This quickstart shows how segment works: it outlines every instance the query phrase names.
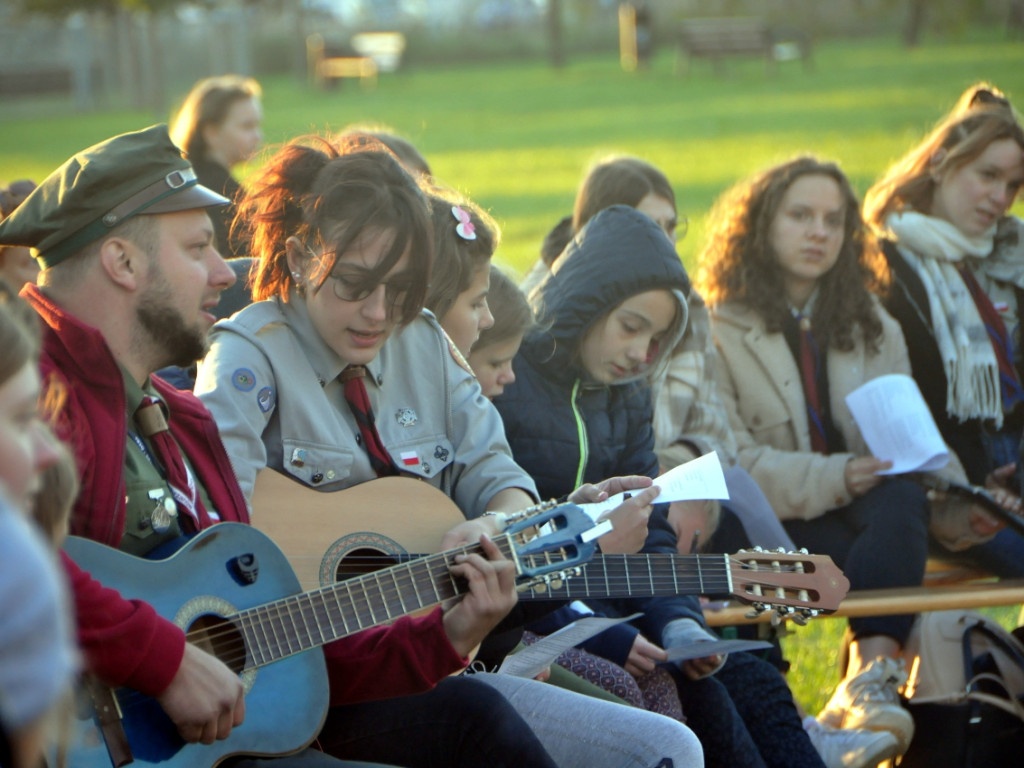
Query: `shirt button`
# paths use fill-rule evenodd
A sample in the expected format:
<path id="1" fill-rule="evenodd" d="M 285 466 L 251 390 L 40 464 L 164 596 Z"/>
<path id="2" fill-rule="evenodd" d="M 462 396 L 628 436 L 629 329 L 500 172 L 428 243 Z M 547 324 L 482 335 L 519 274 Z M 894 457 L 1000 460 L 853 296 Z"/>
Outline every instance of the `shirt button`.
<path id="1" fill-rule="evenodd" d="M 311 479 L 314 484 L 319 484 L 324 478 L 322 473 L 318 472 L 312 475 Z"/>

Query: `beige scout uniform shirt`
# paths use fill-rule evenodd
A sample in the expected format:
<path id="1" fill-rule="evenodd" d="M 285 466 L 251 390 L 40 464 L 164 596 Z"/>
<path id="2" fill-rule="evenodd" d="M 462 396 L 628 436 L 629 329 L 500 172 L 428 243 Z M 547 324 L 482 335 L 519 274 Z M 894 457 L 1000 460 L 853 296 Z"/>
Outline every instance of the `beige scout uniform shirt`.
<path id="1" fill-rule="evenodd" d="M 257 472 L 268 466 L 320 491 L 335 491 L 376 479 L 338 376 L 347 365 L 323 340 L 311 322 L 304 301 L 295 294 L 289 303 L 274 299 L 253 304 L 212 329 L 210 351 L 200 366 L 195 392 L 213 414 L 245 497 L 250 500 Z M 468 519 L 481 515 L 492 497 L 505 488 L 520 488 L 537 498 L 534 481 L 513 461 L 499 414 L 482 394 L 475 377 L 455 362 L 444 333 L 432 315 L 425 312 L 405 328 L 397 329 L 368 367 L 365 382 L 381 439 L 397 468 L 408 475 L 424 479 L 450 496 Z"/>

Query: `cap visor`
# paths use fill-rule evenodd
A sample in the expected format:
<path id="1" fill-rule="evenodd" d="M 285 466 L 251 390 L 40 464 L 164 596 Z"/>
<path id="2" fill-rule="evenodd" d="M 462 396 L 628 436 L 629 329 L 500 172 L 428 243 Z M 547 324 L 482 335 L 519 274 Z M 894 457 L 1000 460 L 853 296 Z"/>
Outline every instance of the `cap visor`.
<path id="1" fill-rule="evenodd" d="M 136 212 L 139 213 L 152 214 L 169 213 L 213 206 L 227 205 L 231 202 L 229 199 L 199 184 L 195 184 L 160 199 L 151 205 Z"/>

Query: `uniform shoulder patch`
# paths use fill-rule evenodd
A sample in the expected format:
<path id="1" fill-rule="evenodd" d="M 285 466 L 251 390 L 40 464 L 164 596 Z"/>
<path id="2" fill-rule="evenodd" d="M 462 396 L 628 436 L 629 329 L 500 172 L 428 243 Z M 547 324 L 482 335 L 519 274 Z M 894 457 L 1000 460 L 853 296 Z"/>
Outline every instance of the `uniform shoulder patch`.
<path id="1" fill-rule="evenodd" d="M 447 344 L 449 352 L 454 361 L 469 374 L 475 376 L 475 374 L 465 358 L 444 329 L 441 329 Z"/>

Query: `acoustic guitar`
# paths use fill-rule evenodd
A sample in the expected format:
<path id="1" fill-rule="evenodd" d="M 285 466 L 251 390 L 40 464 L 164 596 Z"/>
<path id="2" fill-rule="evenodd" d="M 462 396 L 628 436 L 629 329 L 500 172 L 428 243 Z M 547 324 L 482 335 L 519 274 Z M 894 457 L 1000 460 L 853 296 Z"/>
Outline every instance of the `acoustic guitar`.
<path id="1" fill-rule="evenodd" d="M 136 691 L 92 685 L 93 702 L 84 701 L 73 727 L 68 764 L 77 768 L 107 768 L 126 764 L 178 768 L 209 767 L 234 754 L 277 755 L 301 750 L 315 738 L 327 713 L 329 697 L 325 660 L 318 647 L 348 635 L 430 607 L 464 593 L 466 584 L 449 573 L 455 555 L 479 550 L 479 545 L 461 547 L 304 592 L 285 556 L 266 534 L 247 524 L 222 523 L 201 532 L 166 560 L 144 560 L 86 539 L 70 537 L 63 548 L 77 564 L 126 597 L 143 599 L 186 631 L 187 640 L 208 650 L 240 675 L 245 690 L 246 720 L 225 740 L 209 745 L 185 743 L 157 701 Z M 568 504 L 535 512 L 493 540 L 505 556 L 514 562 L 521 583 L 568 578 L 594 553 L 594 545 L 585 540 L 594 523 L 577 506 Z M 549 533 L 522 542 L 516 535 L 522 527 L 544 524 Z"/>
<path id="2" fill-rule="evenodd" d="M 338 492 L 320 493 L 269 469 L 258 475 L 252 499 L 254 524 L 278 543 L 294 568 L 304 589 L 312 589 L 413 559 L 439 550 L 444 533 L 466 519 L 448 496 L 428 483 L 408 477 L 385 477 Z M 818 614 L 834 612 L 850 588 L 847 578 L 828 556 L 754 550 L 731 555 L 677 555 L 667 554 L 595 555 L 576 578 L 564 582 L 557 580 L 522 588 L 520 599 L 573 599 L 675 595 L 696 595 L 737 600 L 751 605 L 756 613 L 772 608 L 779 616 L 789 616 L 799 623 Z M 534 527 L 522 526 L 516 536 L 529 536 Z"/>

